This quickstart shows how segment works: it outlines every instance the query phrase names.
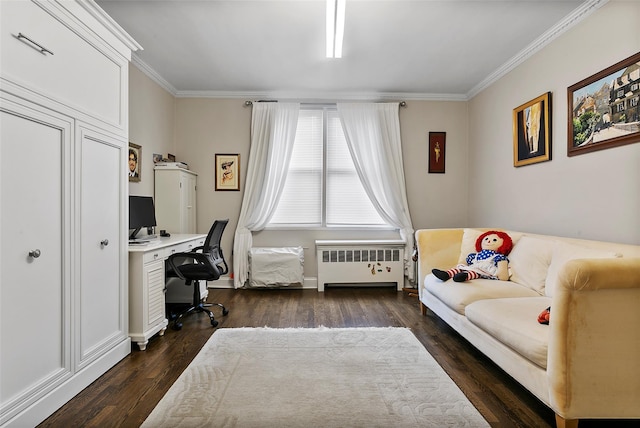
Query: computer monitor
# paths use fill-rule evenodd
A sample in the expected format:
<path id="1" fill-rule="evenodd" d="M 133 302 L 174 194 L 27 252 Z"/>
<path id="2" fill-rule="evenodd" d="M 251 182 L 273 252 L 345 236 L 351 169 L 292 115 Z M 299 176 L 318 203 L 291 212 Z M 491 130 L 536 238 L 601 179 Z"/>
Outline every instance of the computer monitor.
<path id="1" fill-rule="evenodd" d="M 129 230 L 133 230 L 129 237 L 130 240 L 135 240 L 138 232 L 144 227 L 151 227 L 156 226 L 155 208 L 154 207 L 153 198 L 149 196 L 129 196 Z"/>

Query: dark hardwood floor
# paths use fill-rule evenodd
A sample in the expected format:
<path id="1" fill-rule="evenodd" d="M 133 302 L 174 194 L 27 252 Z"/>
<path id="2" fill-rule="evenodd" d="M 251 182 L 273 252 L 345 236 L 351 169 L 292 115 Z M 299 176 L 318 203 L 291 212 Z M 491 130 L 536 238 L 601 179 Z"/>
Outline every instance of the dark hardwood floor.
<path id="1" fill-rule="evenodd" d="M 222 302 L 231 312 L 224 318 L 218 308 L 213 308 L 220 325 L 213 329 L 206 314 L 197 314 L 186 317 L 182 331 L 167 330 L 163 337 L 156 336 L 150 340 L 146 351 L 139 351 L 135 344 L 132 353 L 43 422 L 39 427 L 138 427 L 144 420 L 214 332 L 221 328 L 252 327 L 360 327 L 393 326 L 410 328 L 421 342 L 493 427 L 555 427 L 554 414 L 549 409 L 434 315 L 423 317 L 420 313 L 417 299 L 391 288 L 355 288 L 328 288 L 323 294 L 313 290 L 250 290 L 210 289 L 208 301 Z M 622 427 L 639 426 L 638 421 L 580 421 L 580 427 Z"/>

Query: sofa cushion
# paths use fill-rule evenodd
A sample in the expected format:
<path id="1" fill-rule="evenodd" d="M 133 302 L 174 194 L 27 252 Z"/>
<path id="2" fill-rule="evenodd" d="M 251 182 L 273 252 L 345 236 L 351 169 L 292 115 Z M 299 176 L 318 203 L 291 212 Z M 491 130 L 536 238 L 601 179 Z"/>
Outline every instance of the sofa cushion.
<path id="1" fill-rule="evenodd" d="M 621 257 L 621 255 L 615 252 L 598 249 L 590 248 L 561 241 L 555 241 L 552 252 L 552 256 L 545 283 L 545 295 L 550 296 L 555 295 L 558 281 L 558 276 L 565 263 L 570 260 L 576 259 L 599 258 L 612 258 Z"/>
<path id="2" fill-rule="evenodd" d="M 549 325 L 538 324 L 537 317 L 540 312 L 551 305 L 551 298 L 540 296 L 532 298 L 514 298 L 492 299 L 477 301 L 467 306 L 465 313 L 468 320 L 481 329 L 528 360 L 546 370 L 549 329 Z"/>
<path id="3" fill-rule="evenodd" d="M 461 282 L 455 282 L 451 280 L 444 282 L 436 278 L 432 273 L 425 277 L 424 285 L 426 290 L 445 304 L 450 308 L 460 314 L 464 316 L 466 306 L 478 300 L 489 299 L 496 299 L 508 297 L 540 297 L 537 292 L 519 284 L 509 281 L 504 281 L 484 279 L 475 279 L 471 281 Z"/>
<path id="4" fill-rule="evenodd" d="M 523 236 L 514 247 L 509 256 L 509 265 L 512 275 L 509 279 L 531 289 L 544 296 L 545 283 L 551 260 L 554 241 L 538 239 L 527 236 Z"/>

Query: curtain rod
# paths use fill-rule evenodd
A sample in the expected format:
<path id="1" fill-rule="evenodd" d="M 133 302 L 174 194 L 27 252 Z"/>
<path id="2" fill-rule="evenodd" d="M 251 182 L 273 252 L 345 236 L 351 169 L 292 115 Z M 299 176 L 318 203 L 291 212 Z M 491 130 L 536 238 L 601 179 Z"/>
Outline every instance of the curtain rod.
<path id="1" fill-rule="evenodd" d="M 249 101 L 245 101 L 244 104 L 245 107 L 249 107 L 253 105 L 254 101 Z M 256 102 L 279 102 L 276 100 L 257 100 L 259 101 L 255 101 Z M 400 101 L 399 104 L 400 107 L 406 107 L 407 103 L 404 101 Z M 301 103 L 303 104 L 310 105 L 317 104 L 319 103 Z M 323 104 L 328 104 L 326 103 L 320 103 Z"/>

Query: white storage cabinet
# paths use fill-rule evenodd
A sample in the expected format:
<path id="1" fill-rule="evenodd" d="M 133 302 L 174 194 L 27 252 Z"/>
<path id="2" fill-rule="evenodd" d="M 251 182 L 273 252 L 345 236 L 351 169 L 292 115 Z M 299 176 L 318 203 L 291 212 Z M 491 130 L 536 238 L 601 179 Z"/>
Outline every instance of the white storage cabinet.
<path id="1" fill-rule="evenodd" d="M 155 170 L 155 193 L 154 200 L 156 213 L 157 229 L 166 231 L 170 233 L 189 234 L 196 233 L 196 204 L 197 174 L 192 171 L 177 167 L 157 166 Z"/>
<path id="2" fill-rule="evenodd" d="M 0 426 L 36 426 L 129 353 L 131 346 L 128 334 L 127 231 L 128 62 L 137 45 L 126 33 L 110 30 L 112 22 L 93 2 L 40 0 L 33 1 L 0 1 L 0 319 Z M 30 310 L 35 298 L 38 310 Z"/>

